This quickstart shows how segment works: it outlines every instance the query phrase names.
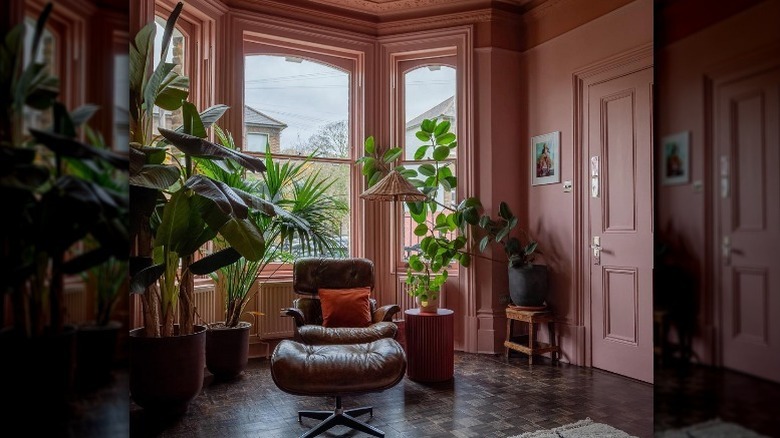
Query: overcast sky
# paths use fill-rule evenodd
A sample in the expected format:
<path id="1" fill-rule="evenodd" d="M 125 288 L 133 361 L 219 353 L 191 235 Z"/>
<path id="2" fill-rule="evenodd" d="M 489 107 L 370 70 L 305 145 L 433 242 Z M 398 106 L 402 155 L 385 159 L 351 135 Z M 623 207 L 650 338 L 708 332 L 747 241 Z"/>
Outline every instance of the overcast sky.
<path id="1" fill-rule="evenodd" d="M 320 128 L 329 123 L 347 119 L 349 107 L 349 74 L 328 65 L 305 60 L 301 62 L 288 62 L 283 56 L 253 55 L 246 57 L 245 70 L 245 103 L 271 117 L 289 125 L 282 132 L 282 149 L 291 148 L 300 141 L 304 142 Z M 446 66 L 438 70 L 419 68 L 406 74 L 406 121 L 410 120 L 453 95 L 455 90 L 455 70 Z M 155 64 L 159 58 L 161 41 L 163 32 L 162 23 L 158 23 L 154 54 Z M 172 52 L 168 53 L 168 61 L 172 61 Z"/>
<path id="2" fill-rule="evenodd" d="M 282 56 L 255 55 L 246 57 L 245 72 L 245 100 L 248 105 L 288 125 L 282 133 L 282 150 L 297 143 L 298 138 L 305 141 L 321 127 L 328 123 L 348 119 L 348 89 L 349 77 L 347 73 L 327 65 L 305 60 L 299 63 L 286 61 Z M 407 100 L 407 121 L 413 118 L 453 95 L 455 88 L 455 70 L 447 67 L 434 71 L 425 68 L 414 70 L 407 75 L 408 96 L 414 97 Z"/>

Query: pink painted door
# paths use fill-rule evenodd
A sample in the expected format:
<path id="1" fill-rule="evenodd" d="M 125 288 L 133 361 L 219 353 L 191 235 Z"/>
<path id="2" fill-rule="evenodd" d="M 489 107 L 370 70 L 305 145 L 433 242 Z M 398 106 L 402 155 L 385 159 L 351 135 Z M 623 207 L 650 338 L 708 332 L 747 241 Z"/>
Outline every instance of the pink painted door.
<path id="1" fill-rule="evenodd" d="M 652 218 L 653 214 L 652 187 L 653 176 L 652 109 L 652 68 L 646 68 L 590 87 L 588 98 L 588 151 L 591 186 L 588 214 L 591 248 L 590 255 L 591 332 L 592 366 L 636 379 L 653 383 L 652 284 L 653 242 Z"/>
<path id="2" fill-rule="evenodd" d="M 715 114 L 714 127 L 717 155 L 719 187 L 715 196 L 719 196 L 716 230 L 719 240 L 718 263 L 721 310 L 721 329 L 722 361 L 724 366 L 780 383 L 780 65 L 773 68 L 753 73 L 722 84 L 715 89 Z"/>

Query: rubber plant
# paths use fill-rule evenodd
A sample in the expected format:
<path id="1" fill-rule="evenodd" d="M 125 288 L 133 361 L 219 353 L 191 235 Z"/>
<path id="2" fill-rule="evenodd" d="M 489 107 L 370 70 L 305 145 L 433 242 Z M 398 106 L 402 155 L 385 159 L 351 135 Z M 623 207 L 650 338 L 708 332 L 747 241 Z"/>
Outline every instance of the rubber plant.
<path id="1" fill-rule="evenodd" d="M 405 203 L 416 225 L 412 233 L 421 238 L 419 253 L 409 256 L 406 278 L 408 294 L 422 301 L 436 300 L 441 289 L 447 280 L 449 268 L 454 261 L 466 268 L 470 266 L 472 256 L 485 257 L 480 255 L 492 243 L 500 245 L 507 256 L 510 267 L 530 266 L 537 251 L 537 242 L 526 237 L 527 241 L 524 245 L 519 238 L 509 235 L 517 227 L 518 221 L 504 201 L 500 203 L 497 219 L 485 214 L 481 201 L 475 197 L 468 197 L 458 203 L 446 204 L 437 199 L 441 191 L 455 191 L 459 181 L 450 166 L 449 157 L 458 146 L 456 134 L 450 131 L 451 124 L 448 120 L 425 119 L 414 136 L 424 143 L 415 150 L 414 159 L 426 161 L 415 169 L 394 164 L 402 152 L 402 148 L 396 147 L 382 151 L 377 148 L 373 137 L 368 137 L 364 144 L 364 156 L 357 160 L 370 188 L 393 168 L 428 197 L 425 201 Z M 479 254 L 473 251 L 467 239 L 467 230 L 471 233 L 473 243 L 478 242 Z"/>
<path id="2" fill-rule="evenodd" d="M 193 299 L 194 275 L 206 275 L 243 257 L 249 260 L 260 260 L 265 252 L 263 232 L 250 218 L 250 206 L 268 215 L 274 215 L 273 208 L 261 199 L 196 172 L 193 159 L 220 161 L 229 159 L 252 172 L 265 171 L 263 160 L 209 141 L 208 129 L 229 109 L 224 105 L 215 105 L 200 113 L 192 102 L 188 101 L 189 79 L 175 72 L 173 63 L 165 62 L 174 28 L 184 4 L 179 1 L 167 21 L 162 39 L 160 63 L 151 71 L 156 24 L 150 23 L 140 30 L 130 45 L 130 169 L 131 229 L 134 245 L 132 254 L 130 292 L 142 295 L 145 333 L 147 337 L 173 336 L 175 311 L 178 305 L 180 335 L 193 333 L 196 318 Z M 174 130 L 159 128 L 159 135 L 152 133 L 154 105 L 169 111 L 182 109 L 183 124 Z M 218 236 L 226 242 L 226 247 L 195 262 L 195 256 L 201 246 Z"/>
<path id="3" fill-rule="evenodd" d="M 0 244 L 0 262 L 4 273 L 0 278 L 0 292 L 11 294 L 13 322 L 16 333 L 27 338 L 56 334 L 64 329 L 64 276 L 82 272 L 112 257 L 126 260 L 129 241 L 126 226 L 117 218 L 127 203 L 127 197 L 118 192 L 102 186 L 92 178 L 73 171 L 78 166 L 108 166 L 127 172 L 128 158 L 105 149 L 94 147 L 80 140 L 79 129 L 99 109 L 93 105 L 85 105 L 70 112 L 58 99 L 59 80 L 50 74 L 46 65 L 33 60 L 24 65 L 25 25 L 20 24 L 0 38 L 0 170 L 0 196 L 4 203 L 4 228 Z M 45 129 L 24 128 L 24 115 L 27 110 L 50 111 L 53 124 Z M 38 18 L 32 40 L 31 53 L 37 53 L 42 33 L 52 9 L 50 2 Z M 78 254 L 73 245 L 88 238 L 94 242 L 88 251 Z M 5 324 L 3 304 L 5 300 L 3 295 L 0 299 L 0 328 Z"/>
<path id="4" fill-rule="evenodd" d="M 414 153 L 414 160 L 428 159 L 416 169 L 393 165 L 403 151 L 397 147 L 381 151 L 377 148 L 373 137 L 368 137 L 364 144 L 365 155 L 356 161 L 361 165 L 369 187 L 377 182 L 393 168 L 428 197 L 425 201 L 405 203 L 416 225 L 412 233 L 422 238 L 419 253 L 409 257 L 406 275 L 407 290 L 409 294 L 423 302 L 436 299 L 448 276 L 448 269 L 453 261 L 464 267 L 470 266 L 471 254 L 466 250 L 467 239 L 466 234 L 468 221 L 475 213 L 470 208 L 474 203 L 473 199 L 467 200 L 458 205 L 448 205 L 436 199 L 441 192 L 456 190 L 458 181 L 447 159 L 457 147 L 456 135 L 450 131 L 451 123 L 445 120 L 425 119 L 415 134 L 418 139 L 424 142 Z M 468 211 L 468 216 L 463 214 Z"/>

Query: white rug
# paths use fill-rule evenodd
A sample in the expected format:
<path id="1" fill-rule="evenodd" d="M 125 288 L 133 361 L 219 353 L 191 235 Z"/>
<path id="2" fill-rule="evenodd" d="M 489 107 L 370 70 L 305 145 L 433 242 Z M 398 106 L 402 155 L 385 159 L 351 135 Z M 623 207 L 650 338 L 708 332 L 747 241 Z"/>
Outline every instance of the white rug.
<path id="1" fill-rule="evenodd" d="M 525 433 L 509 438 L 638 438 L 606 424 L 594 422 L 589 418 L 577 422 L 551 429 Z"/>
<path id="2" fill-rule="evenodd" d="M 664 431 L 655 433 L 655 438 L 752 438 L 768 438 L 744 427 L 734 423 L 724 422 L 720 419 L 715 419 L 683 428 Z"/>

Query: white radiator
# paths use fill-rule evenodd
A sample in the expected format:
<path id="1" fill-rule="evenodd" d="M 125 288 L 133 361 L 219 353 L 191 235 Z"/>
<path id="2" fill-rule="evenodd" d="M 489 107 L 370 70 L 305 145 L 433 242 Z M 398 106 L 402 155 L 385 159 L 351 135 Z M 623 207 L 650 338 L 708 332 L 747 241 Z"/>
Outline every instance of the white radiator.
<path id="1" fill-rule="evenodd" d="M 264 315 L 255 318 L 256 323 L 254 325 L 255 329 L 253 334 L 262 339 L 271 339 L 290 338 L 294 336 L 294 320 L 290 317 L 284 317 L 280 316 L 280 309 L 292 306 L 293 300 L 298 296 L 293 292 L 292 281 L 266 282 L 261 285 L 259 280 L 253 287 L 259 288 L 254 299 L 247 307 L 254 306 L 254 309 L 246 309 L 264 313 Z"/>
<path id="2" fill-rule="evenodd" d="M 197 282 L 194 291 L 194 300 L 196 315 L 196 320 L 200 323 L 208 324 L 220 321 L 224 321 L 224 312 L 222 308 L 220 297 L 213 282 L 209 281 Z"/>
<path id="3" fill-rule="evenodd" d="M 89 295 L 83 282 L 65 282 L 63 297 L 64 295 L 65 319 L 65 324 L 78 324 L 83 323 L 89 320 L 95 320 L 94 315 L 89 314 L 91 307 L 89 301 Z"/>

